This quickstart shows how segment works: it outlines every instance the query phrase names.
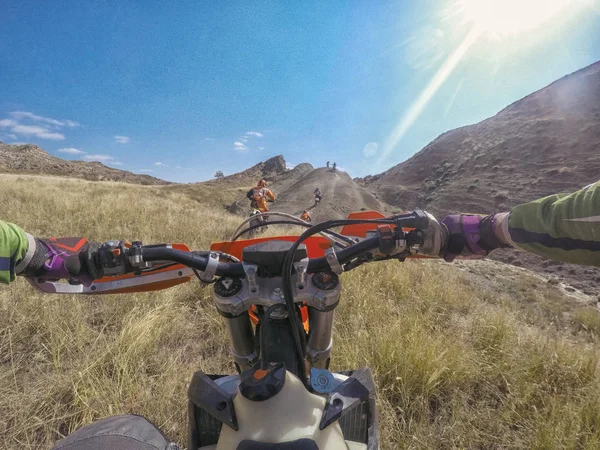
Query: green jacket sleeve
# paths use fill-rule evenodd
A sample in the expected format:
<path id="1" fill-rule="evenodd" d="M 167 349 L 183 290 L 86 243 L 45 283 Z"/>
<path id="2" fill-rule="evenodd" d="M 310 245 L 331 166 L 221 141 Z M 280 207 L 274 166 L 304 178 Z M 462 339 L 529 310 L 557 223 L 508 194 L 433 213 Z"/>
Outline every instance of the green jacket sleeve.
<path id="1" fill-rule="evenodd" d="M 26 256 L 29 248 L 30 236 L 25 233 L 22 229 L 15 225 L 7 222 L 0 221 L 0 283 L 7 284 L 14 280 L 17 266 Z"/>
<path id="2" fill-rule="evenodd" d="M 600 181 L 570 194 L 559 194 L 550 196 L 517 206 L 511 210 L 508 221 L 508 231 L 513 242 L 516 246 L 547 258 L 578 264 L 600 266 Z"/>

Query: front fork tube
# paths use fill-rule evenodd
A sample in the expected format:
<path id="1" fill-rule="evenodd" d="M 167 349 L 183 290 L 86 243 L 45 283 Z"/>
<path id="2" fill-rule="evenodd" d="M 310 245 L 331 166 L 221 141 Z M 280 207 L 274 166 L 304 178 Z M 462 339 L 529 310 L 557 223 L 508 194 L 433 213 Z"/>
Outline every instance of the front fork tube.
<path id="1" fill-rule="evenodd" d="M 241 372 L 249 369 L 258 361 L 258 356 L 255 352 L 254 334 L 251 322 L 247 310 L 238 316 L 224 317 L 223 319 L 230 337 L 232 355 Z"/>
<path id="2" fill-rule="evenodd" d="M 309 306 L 309 320 L 310 330 L 307 342 L 307 358 L 309 366 L 324 369 L 328 368 L 332 346 L 332 338 L 334 314 L 334 309 L 327 311 L 322 311 Z M 223 317 L 231 342 L 231 349 L 234 360 L 242 372 L 251 368 L 258 361 L 258 356 L 255 350 L 255 341 L 253 328 L 247 311 L 237 316 Z"/>
<path id="3" fill-rule="evenodd" d="M 334 309 L 327 311 L 321 311 L 309 306 L 309 319 L 310 329 L 307 344 L 307 358 L 310 367 L 327 369 L 329 365 L 331 349 L 332 349 L 332 336 L 334 313 Z"/>

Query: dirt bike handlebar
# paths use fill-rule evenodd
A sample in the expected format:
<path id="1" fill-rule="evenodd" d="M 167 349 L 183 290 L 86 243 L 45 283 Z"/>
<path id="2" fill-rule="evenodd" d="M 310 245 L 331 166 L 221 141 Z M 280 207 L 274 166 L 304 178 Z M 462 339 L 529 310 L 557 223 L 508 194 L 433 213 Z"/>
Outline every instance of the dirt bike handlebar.
<path id="1" fill-rule="evenodd" d="M 166 247 L 150 247 L 141 247 L 141 254 L 143 261 L 151 262 L 158 261 L 172 261 L 200 271 L 205 271 L 208 265 L 208 256 L 198 254 L 203 252 L 187 252 Z M 344 264 L 363 253 L 376 249 L 379 245 L 379 237 L 375 237 L 369 238 L 336 252 L 337 257 L 340 264 Z M 229 263 L 219 262 L 216 268 L 216 276 L 245 277 L 245 271 L 242 263 Z M 319 258 L 313 258 L 309 260 L 307 271 L 311 273 L 317 272 L 329 269 L 329 261 L 324 257 Z"/>
<path id="2" fill-rule="evenodd" d="M 397 258 L 402 259 L 415 253 L 424 242 L 424 231 L 427 227 L 429 218 L 421 211 L 417 210 L 410 213 L 404 213 L 387 218 L 370 220 L 352 219 L 323 222 L 312 227 L 303 234 L 310 235 L 336 226 L 353 225 L 368 223 L 381 225 L 372 231 L 371 235 L 340 250 L 334 251 L 324 257 L 310 259 L 307 265 L 307 272 L 313 273 L 333 268 L 332 263 L 342 265 L 346 264 L 358 257 L 377 249 L 377 259 Z M 101 246 L 95 260 L 101 272 L 105 275 L 121 275 L 129 273 L 139 273 L 153 268 L 152 262 L 178 263 L 199 271 L 207 271 L 216 276 L 246 277 L 244 262 L 222 262 L 220 254 L 206 251 L 187 251 L 175 249 L 168 245 L 153 245 L 145 246 L 140 242 L 134 242 L 128 249 L 119 241 L 112 241 L 115 245 Z M 355 261 L 351 268 L 373 258 Z"/>

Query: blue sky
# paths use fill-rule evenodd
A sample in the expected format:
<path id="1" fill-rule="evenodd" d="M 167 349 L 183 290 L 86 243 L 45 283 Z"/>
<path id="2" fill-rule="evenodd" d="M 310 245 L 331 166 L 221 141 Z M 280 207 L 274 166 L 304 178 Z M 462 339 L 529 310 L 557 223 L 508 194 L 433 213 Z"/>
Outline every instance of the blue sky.
<path id="1" fill-rule="evenodd" d="M 442 132 L 487 118 L 507 105 L 573 71 L 600 60 L 600 15 L 597 0 L 580 0 L 536 28 L 509 34 L 484 30 L 467 14 L 462 0 L 286 2 L 282 1 L 231 2 L 187 1 L 51 1 L 0 0 L 0 141 L 35 143 L 56 156 L 71 159 L 103 160 L 107 165 L 183 183 L 209 179 L 217 169 L 229 174 L 281 153 L 291 165 L 307 161 L 317 166 L 334 160 L 354 177 L 377 173 L 409 158 Z M 475 39 L 471 33 L 476 24 L 479 30 Z"/>

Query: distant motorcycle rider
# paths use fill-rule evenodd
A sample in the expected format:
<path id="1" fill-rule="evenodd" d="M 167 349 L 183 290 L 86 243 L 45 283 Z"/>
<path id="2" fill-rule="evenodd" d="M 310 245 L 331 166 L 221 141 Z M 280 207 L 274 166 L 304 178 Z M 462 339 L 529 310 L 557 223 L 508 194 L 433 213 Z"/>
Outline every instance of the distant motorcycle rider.
<path id="1" fill-rule="evenodd" d="M 314 190 L 314 194 L 315 204 L 317 204 L 321 201 L 322 197 L 322 194 L 319 188 L 318 187 Z"/>
<path id="2" fill-rule="evenodd" d="M 312 222 L 312 218 L 309 212 L 305 209 L 302 214 L 301 213 L 300 219 L 305 221 L 306 222 Z"/>
<path id="3" fill-rule="evenodd" d="M 264 179 L 260 179 L 254 188 L 250 189 L 247 193 L 247 198 L 251 200 L 251 208 L 257 209 L 261 212 L 268 212 L 269 210 L 267 205 L 268 201 L 275 201 L 275 196 L 271 190 L 266 187 L 266 182 Z"/>

